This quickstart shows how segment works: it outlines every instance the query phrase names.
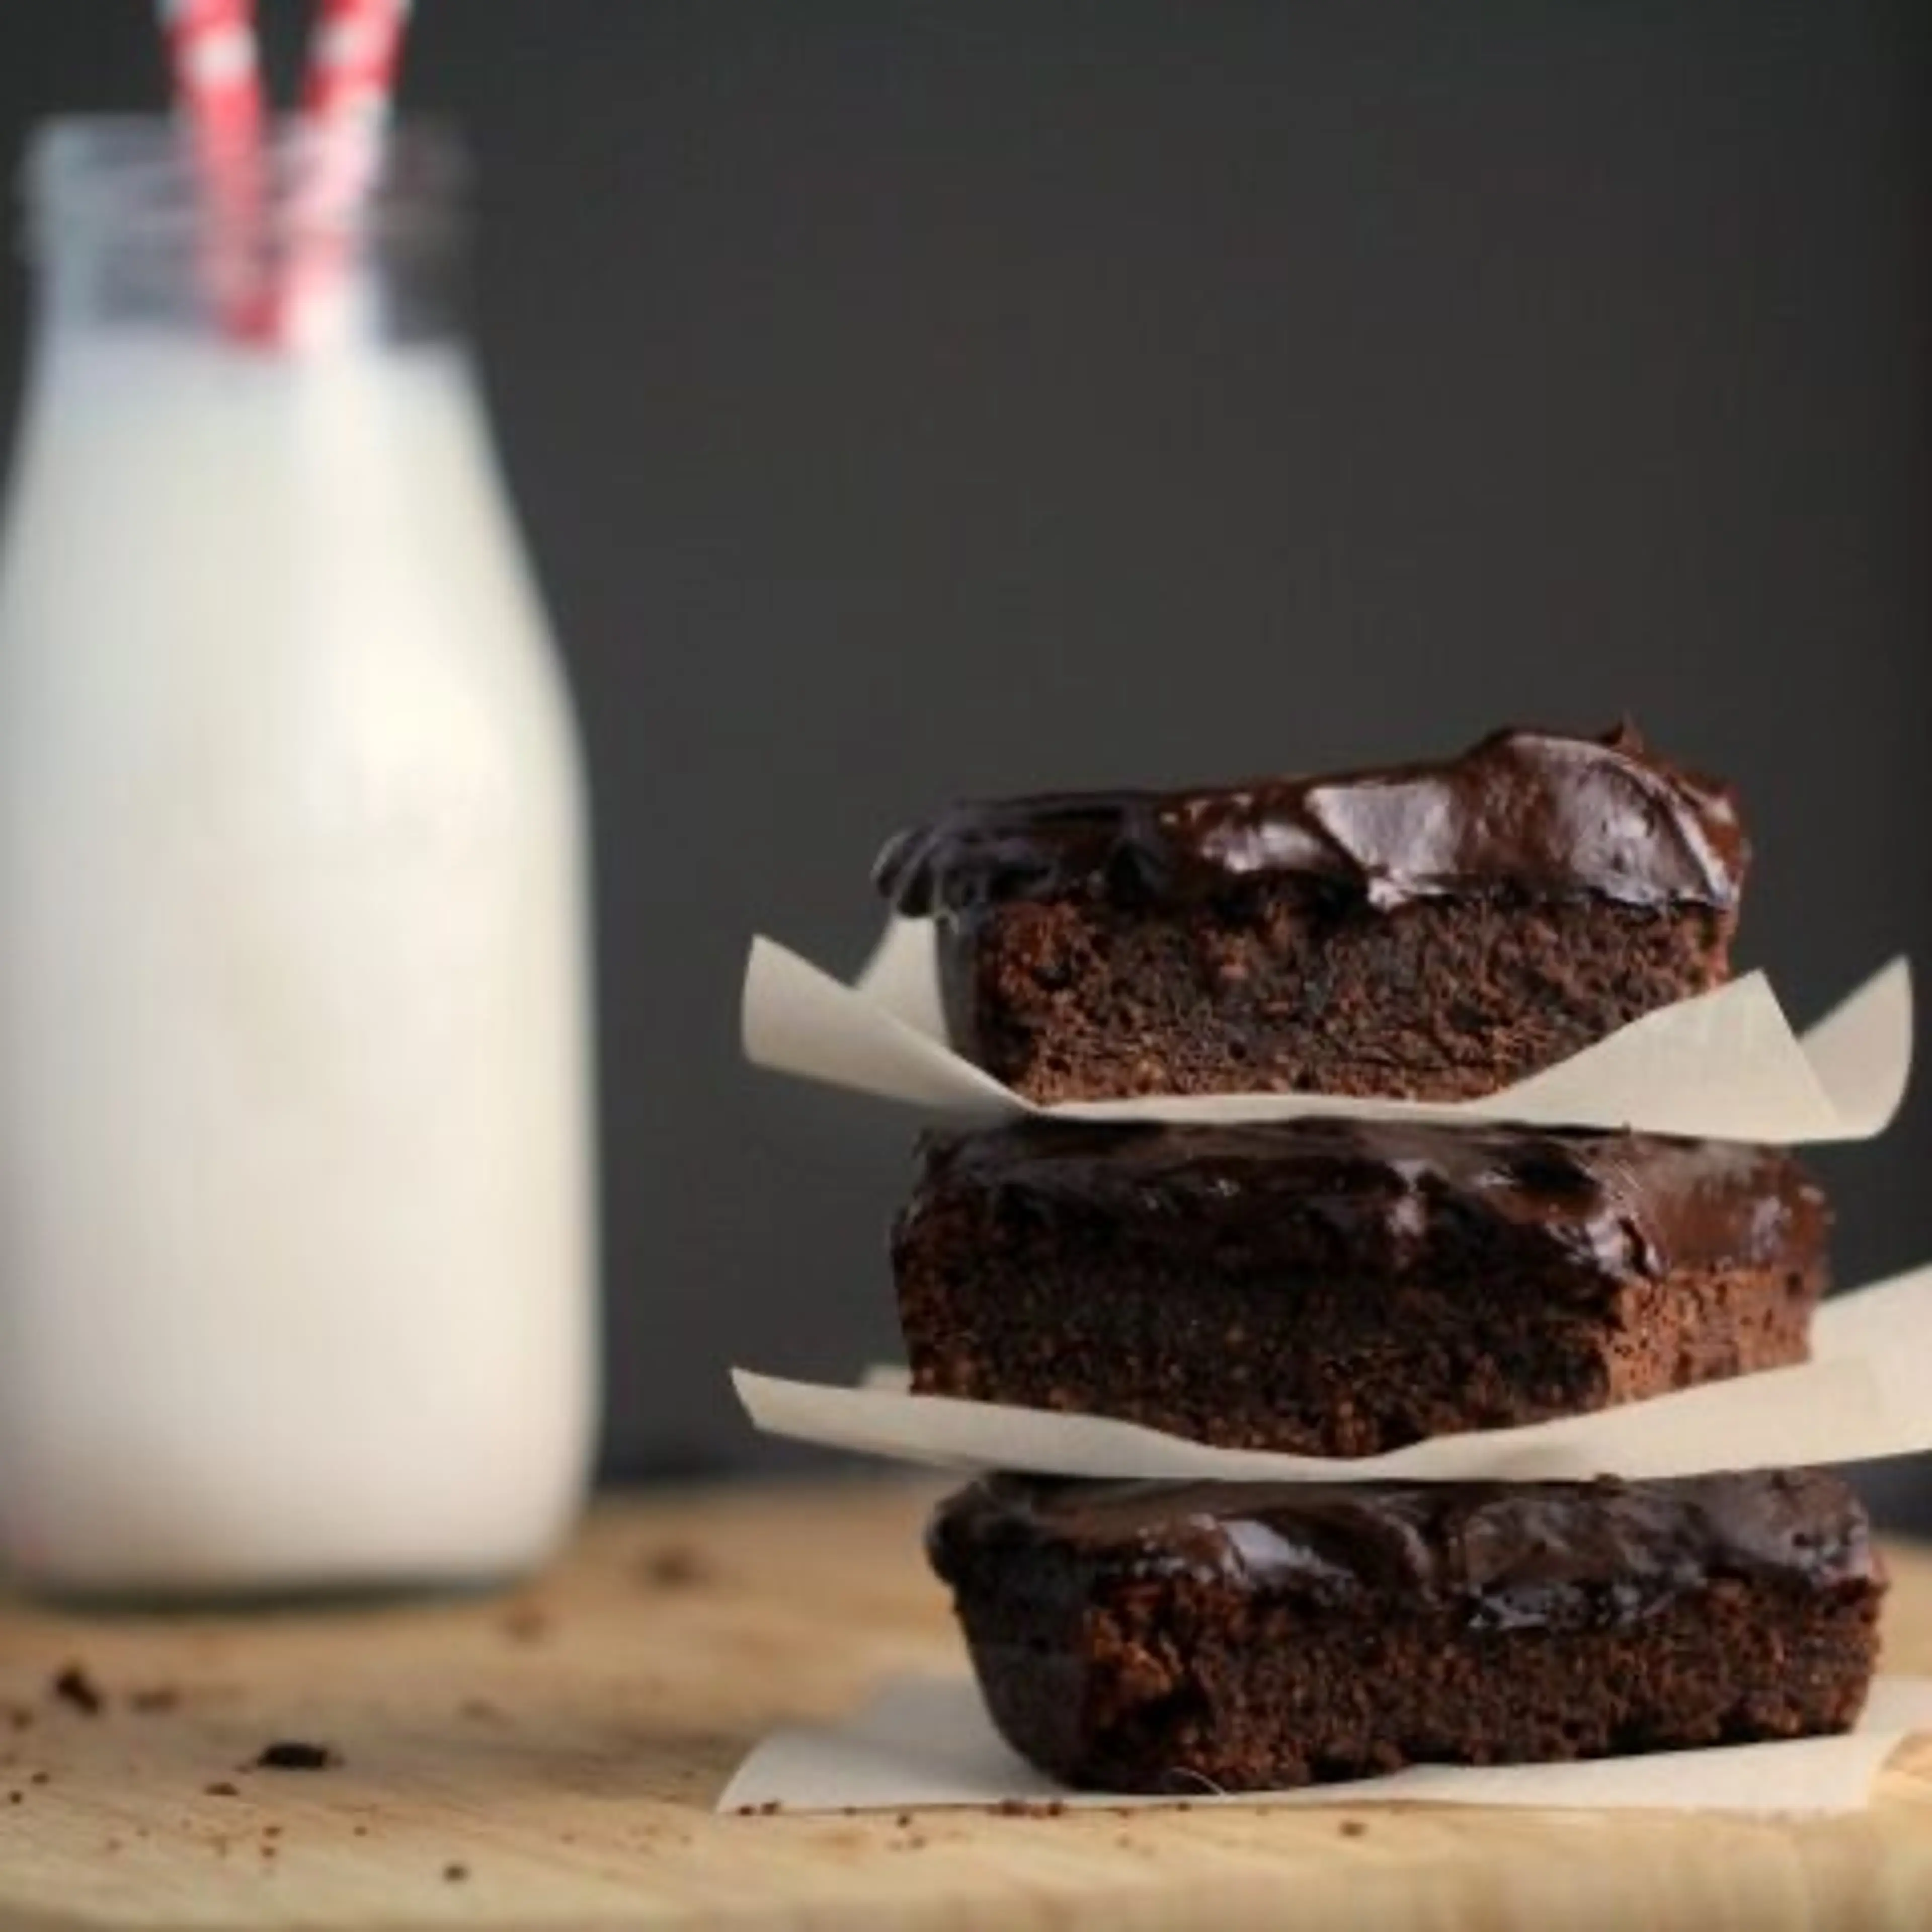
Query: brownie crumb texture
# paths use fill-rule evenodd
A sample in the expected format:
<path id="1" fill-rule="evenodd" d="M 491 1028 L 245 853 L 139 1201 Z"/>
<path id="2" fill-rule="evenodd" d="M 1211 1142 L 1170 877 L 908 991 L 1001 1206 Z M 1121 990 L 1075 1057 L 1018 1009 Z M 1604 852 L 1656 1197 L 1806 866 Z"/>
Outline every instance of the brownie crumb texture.
<path id="1" fill-rule="evenodd" d="M 284 1771 L 317 1772 L 339 1767 L 343 1761 L 340 1754 L 328 1744 L 293 1739 L 275 1741 L 264 1747 L 254 1762 L 254 1768 Z"/>
<path id="2" fill-rule="evenodd" d="M 469 1868 L 460 1862 L 452 1862 L 445 1866 L 442 1871 L 442 1878 L 446 1882 L 460 1882 L 466 1880 L 470 1876 Z"/>
<path id="3" fill-rule="evenodd" d="M 1310 916 L 1292 892 L 1260 887 L 1239 904 L 1129 912 L 1082 902 L 1002 906 L 942 927 L 940 964 L 950 1033 L 970 1058 L 1030 1100 L 1043 1103 L 1163 1093 L 1304 1091 L 1448 1100 L 1486 1094 L 1549 1067 L 1654 1009 L 1711 990 L 1726 979 L 1731 916 L 1695 907 L 1647 909 L 1594 902 L 1527 907 L 1481 899 L 1419 904 L 1393 912 Z"/>
<path id="4" fill-rule="evenodd" d="M 204 1795 L 218 1798 L 238 1798 L 241 1795 L 238 1788 L 230 1780 L 219 1780 L 204 1786 Z"/>

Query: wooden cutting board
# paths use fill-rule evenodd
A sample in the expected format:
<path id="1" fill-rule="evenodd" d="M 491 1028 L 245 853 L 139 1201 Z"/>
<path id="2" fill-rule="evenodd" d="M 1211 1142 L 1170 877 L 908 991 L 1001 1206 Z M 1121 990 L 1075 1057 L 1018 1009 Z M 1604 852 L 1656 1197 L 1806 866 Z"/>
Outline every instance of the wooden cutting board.
<path id="1" fill-rule="evenodd" d="M 0 1605 L 0 1932 L 95 1926 L 380 1932 L 458 1924 L 548 1932 L 623 1927 L 1132 1928 L 1924 1928 L 1932 1924 L 1932 1737 L 1901 1751 L 1868 1815 L 1808 1825 L 1414 1809 L 1333 1810 L 718 1818 L 710 1806 L 746 1747 L 777 1721 L 840 1711 L 879 1674 L 962 1664 L 946 1608 L 917 1552 L 928 1490 L 856 1485 L 704 1493 L 608 1506 L 554 1574 L 512 1598 L 245 1618 L 81 1618 Z M 1900 1551 L 1888 1648 L 1892 1669 L 1932 1672 L 1932 1555 Z M 274 1739 L 326 1744 L 341 1763 L 314 1772 L 244 1768 Z M 53 1688 L 69 1666 L 105 1701 L 92 1713 Z"/>

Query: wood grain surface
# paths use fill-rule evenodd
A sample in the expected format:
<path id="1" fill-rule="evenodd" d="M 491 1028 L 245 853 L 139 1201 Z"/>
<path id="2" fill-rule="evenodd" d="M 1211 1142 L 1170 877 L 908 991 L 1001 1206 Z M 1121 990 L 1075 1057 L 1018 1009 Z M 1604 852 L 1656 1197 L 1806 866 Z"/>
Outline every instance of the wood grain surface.
<path id="1" fill-rule="evenodd" d="M 1100 1812 L 1014 1818 L 976 1811 L 844 1816 L 716 1817 L 710 1807 L 745 1749 L 776 1722 L 838 1712 L 882 1673 L 963 1666 L 942 1596 L 926 1573 L 916 1540 L 929 1489 L 856 1484 L 692 1493 L 608 1504 L 551 1575 L 512 1597 L 241 1616 L 85 1617 L 0 1605 L 0 1928 L 320 1928 L 363 1932 L 464 1924 L 533 1932 L 618 1927 L 1132 1928 L 1268 1926 L 1483 1932 L 1495 1928 L 1921 1928 L 1932 1925 L 1932 1738 L 1905 1747 L 1865 1816 L 1810 1824 L 1415 1809 Z M 1897 1550 L 1887 1665 L 1932 1672 L 1932 1555 Z M 274 1740 L 325 1744 L 340 1761 L 313 1772 L 254 1768 Z"/>

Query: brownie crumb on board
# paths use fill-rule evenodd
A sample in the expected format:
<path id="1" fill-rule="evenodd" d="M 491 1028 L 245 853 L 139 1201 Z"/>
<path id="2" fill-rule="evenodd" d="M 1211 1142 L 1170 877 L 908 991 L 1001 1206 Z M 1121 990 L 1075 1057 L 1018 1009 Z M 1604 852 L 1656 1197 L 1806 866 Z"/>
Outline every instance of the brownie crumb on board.
<path id="1" fill-rule="evenodd" d="M 673 1589 L 692 1587 L 710 1580 L 713 1572 L 698 1550 L 688 1545 L 672 1544 L 644 1552 L 638 1563 L 638 1573 L 642 1581 L 656 1588 Z"/>
<path id="2" fill-rule="evenodd" d="M 17 1732 L 24 1732 L 32 1728 L 35 1720 L 34 1712 L 28 1707 L 23 1705 L 5 1706 L 5 1720 L 11 1730 Z"/>
<path id="3" fill-rule="evenodd" d="M 1366 1835 L 1368 1827 L 1365 1822 L 1353 1819 L 1346 1819 L 1340 1822 L 1339 1829 L 1341 1835 L 1348 1838 L 1360 1838 Z"/>
<path id="4" fill-rule="evenodd" d="M 500 1629 L 508 1640 L 521 1644 L 534 1644 L 543 1641 L 550 1633 L 552 1620 L 548 1612 L 535 1603 L 512 1606 L 501 1618 Z"/>
<path id="5" fill-rule="evenodd" d="M 44 1786 L 51 1783 L 51 1773 L 43 1769 L 35 1771 L 31 1774 L 28 1781 L 31 1784 L 38 1786 Z"/>
<path id="6" fill-rule="evenodd" d="M 220 1780 L 209 1784 L 203 1787 L 204 1795 L 224 1798 L 238 1798 L 241 1795 L 238 1787 L 230 1781 Z"/>
<path id="7" fill-rule="evenodd" d="M 26 1793 L 22 1790 L 14 1789 L 8 1792 L 8 1802 L 12 1805 L 20 1805 L 24 1803 Z"/>
<path id="8" fill-rule="evenodd" d="M 452 1862 L 444 1866 L 442 1876 L 446 1882 L 460 1882 L 466 1880 L 470 1875 L 468 1866 L 459 1862 Z"/>
<path id="9" fill-rule="evenodd" d="M 51 1693 L 54 1698 L 86 1716 L 98 1715 L 104 1707 L 105 1697 L 84 1666 L 74 1663 L 60 1670 L 52 1682 Z"/>
<path id="10" fill-rule="evenodd" d="M 132 1710 L 145 1714 L 170 1712 L 178 1708 L 183 1700 L 183 1693 L 177 1687 L 163 1685 L 138 1689 L 128 1694 L 128 1702 Z"/>
<path id="11" fill-rule="evenodd" d="M 312 1772 L 339 1768 L 343 1761 L 340 1754 L 329 1745 L 304 1741 L 290 1739 L 274 1741 L 265 1746 L 252 1762 L 252 1768 L 277 1770 Z"/>
<path id="12" fill-rule="evenodd" d="M 1020 1817 L 1058 1817 L 1068 1809 L 1064 1800 L 1056 1799 L 1040 1801 L 1005 1798 L 988 1808 L 990 1815 Z"/>

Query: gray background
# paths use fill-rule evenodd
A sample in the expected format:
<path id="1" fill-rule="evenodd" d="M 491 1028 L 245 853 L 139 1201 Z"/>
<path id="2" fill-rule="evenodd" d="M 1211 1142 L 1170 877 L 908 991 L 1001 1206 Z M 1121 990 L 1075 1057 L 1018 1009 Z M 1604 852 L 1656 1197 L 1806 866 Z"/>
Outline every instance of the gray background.
<path id="1" fill-rule="evenodd" d="M 566 0 L 423 0 L 407 92 L 466 122 L 485 165 L 481 333 L 508 455 L 581 698 L 598 808 L 614 1471 L 628 1474 L 773 1460 L 729 1409 L 727 1360 L 836 1374 L 892 1339 L 880 1234 L 904 1172 L 908 1118 L 748 1075 L 734 1056 L 735 977 L 754 926 L 842 967 L 858 960 L 875 925 L 866 870 L 884 834 L 956 793 L 1210 777 L 1449 748 L 1510 718 L 1593 728 L 1629 711 L 1667 748 L 1738 782 L 1760 851 L 1742 946 L 1808 1016 L 1894 948 L 1932 960 L 1926 850 L 1932 9 L 1902 4 L 663 4 Z M 50 109 L 153 105 L 160 96 L 149 9 L 128 0 L 11 0 L 0 28 L 0 138 Z M 1841 1202 L 1843 1280 L 1926 1254 L 1932 1104 L 1922 1090 L 1887 1141 L 1820 1160 Z M 17 278 L 0 313 L 0 420 L 9 416 L 20 351 Z M 1922 1474 L 1892 1471 L 1881 1487 L 1898 1504 Z M 298 9 L 270 8 L 282 58 Z"/>

